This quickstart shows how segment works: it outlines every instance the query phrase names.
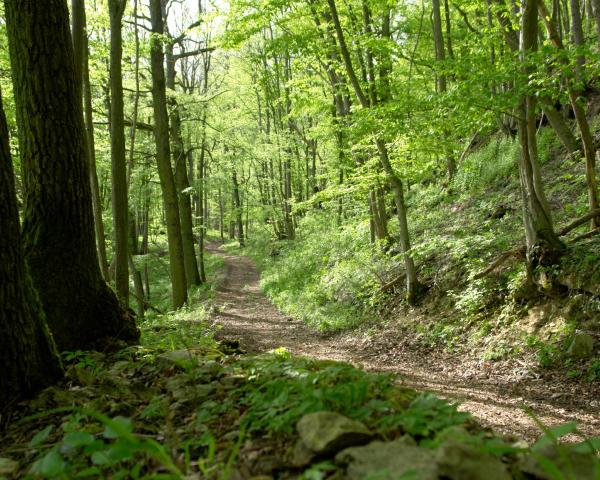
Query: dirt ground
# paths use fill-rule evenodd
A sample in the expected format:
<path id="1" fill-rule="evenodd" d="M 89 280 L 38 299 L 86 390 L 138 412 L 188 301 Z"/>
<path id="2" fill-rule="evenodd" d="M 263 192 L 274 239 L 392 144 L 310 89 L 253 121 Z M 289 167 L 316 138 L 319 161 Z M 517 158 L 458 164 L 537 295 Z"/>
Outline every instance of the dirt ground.
<path id="1" fill-rule="evenodd" d="M 348 362 L 372 371 L 397 373 L 403 385 L 422 391 L 430 391 L 451 401 L 460 403 L 460 409 L 471 412 L 481 423 L 502 434 L 513 435 L 534 441 L 542 432 L 526 410 L 531 411 L 546 427 L 575 420 L 580 426 L 580 432 L 587 436 L 600 436 L 600 394 L 598 382 L 570 381 L 536 371 L 524 363 L 482 362 L 453 355 L 419 351 L 406 342 L 392 340 L 387 335 L 359 336 L 355 334 L 322 335 L 302 323 L 286 317 L 260 292 L 258 271 L 251 259 L 226 253 L 214 242 L 208 246 L 208 250 L 223 257 L 226 268 L 223 280 L 216 294 L 213 321 L 221 326 L 219 338 L 239 340 L 243 349 L 249 352 L 262 352 L 282 347 L 297 355 Z"/>

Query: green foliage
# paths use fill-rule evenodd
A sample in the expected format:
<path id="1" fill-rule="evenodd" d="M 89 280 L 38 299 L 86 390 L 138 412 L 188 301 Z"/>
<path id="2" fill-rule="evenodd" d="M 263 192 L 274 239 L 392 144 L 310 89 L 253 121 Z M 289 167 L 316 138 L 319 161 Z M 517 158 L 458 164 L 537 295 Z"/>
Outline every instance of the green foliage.
<path id="1" fill-rule="evenodd" d="M 59 442 L 50 446 L 42 445 L 52 426 L 48 427 L 40 432 L 30 441 L 29 446 L 40 450 L 40 454 L 28 472 L 35 477 L 47 478 L 51 479 L 101 477 L 143 479 L 155 476 L 142 473 L 143 459 L 151 459 L 162 465 L 171 474 L 164 478 L 181 478 L 182 474 L 174 464 L 163 446 L 151 439 L 140 437 L 134 434 L 131 419 L 119 416 L 111 418 L 97 412 L 89 411 L 78 414 L 77 423 L 82 422 L 87 416 L 99 422 L 103 427 L 102 433 L 79 430 L 72 430 L 69 423 L 65 424 L 65 433 Z M 95 428 L 88 422 L 86 428 L 90 429 Z"/>
<path id="2" fill-rule="evenodd" d="M 284 312 L 322 330 L 337 330 L 354 327 L 365 321 L 378 297 L 378 293 L 387 271 L 396 266 L 401 260 L 389 257 L 376 246 L 367 244 L 364 224 L 347 224 L 339 226 L 323 212 L 310 210 L 300 222 L 298 238 L 293 242 L 272 243 L 266 235 L 251 240 L 250 254 L 258 261 L 261 268 L 261 286 L 270 299 Z"/>
<path id="3" fill-rule="evenodd" d="M 508 179 L 517 175 L 517 158 L 519 146 L 517 140 L 499 136 L 486 143 L 471 154 L 467 156 L 453 180 L 453 187 L 456 191 L 463 192 L 473 192 L 478 190 L 487 188 L 500 182 L 506 182 Z"/>

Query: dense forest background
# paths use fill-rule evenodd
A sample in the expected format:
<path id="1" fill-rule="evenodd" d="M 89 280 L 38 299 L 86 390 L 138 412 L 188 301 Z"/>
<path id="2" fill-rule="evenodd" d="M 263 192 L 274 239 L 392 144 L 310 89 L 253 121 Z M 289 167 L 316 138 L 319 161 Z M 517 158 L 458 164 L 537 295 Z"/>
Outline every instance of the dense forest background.
<path id="1" fill-rule="evenodd" d="M 571 389 L 587 405 L 598 391 L 600 316 L 600 214 L 596 165 L 600 143 L 600 0 L 414 0 L 237 0 L 233 1 L 183 0 L 5 0 L 0 8 L 0 166 L 2 170 L 0 258 L 0 357 L 6 372 L 0 375 L 0 408 L 10 411 L 21 401 L 74 372 L 99 372 L 91 351 L 132 353 L 132 344 L 172 351 L 190 348 L 190 339 L 216 355 L 238 354 L 239 340 L 215 343 L 214 313 L 227 302 L 214 291 L 230 269 L 219 252 L 250 256 L 259 266 L 262 290 L 289 320 L 305 322 L 317 338 L 343 334 L 392 359 L 394 349 L 408 348 L 420 355 L 447 354 L 479 370 L 518 363 Z M 87 411 L 86 415 L 116 431 L 115 438 L 132 440 L 131 427 Z M 160 451 L 148 455 L 175 475 L 187 470 Z M 458 414 L 424 403 L 446 419 Z M 438 431 L 413 433 L 404 423 L 404 431 L 420 439 Z M 385 437 L 389 426 L 368 424 Z M 286 420 L 291 424 L 307 411 L 300 409 Z M 41 463 L 33 473 L 50 476 Z M 154 449 L 140 442 L 134 452 Z M 104 359 L 107 372 L 115 358 Z"/>

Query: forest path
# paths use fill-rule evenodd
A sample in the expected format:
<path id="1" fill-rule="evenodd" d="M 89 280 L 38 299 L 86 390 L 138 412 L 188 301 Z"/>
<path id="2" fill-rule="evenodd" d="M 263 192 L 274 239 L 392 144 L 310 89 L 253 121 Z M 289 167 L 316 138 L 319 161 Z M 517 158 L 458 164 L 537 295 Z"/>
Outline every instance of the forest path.
<path id="1" fill-rule="evenodd" d="M 390 348 L 351 334 L 324 335 L 282 314 L 260 291 L 259 273 L 252 259 L 224 252 L 218 243 L 208 243 L 207 250 L 222 257 L 225 263 L 225 275 L 215 295 L 215 312 L 211 320 L 222 327 L 217 338 L 240 341 L 243 350 L 257 353 L 283 347 L 295 355 L 347 362 L 371 371 L 399 373 L 402 385 L 422 391 L 432 391 L 442 398 L 461 403 L 460 409 L 471 412 L 482 424 L 504 434 L 513 434 L 531 441 L 541 434 L 531 417 L 522 410 L 526 405 L 547 427 L 575 420 L 580 426 L 580 431 L 587 436 L 600 436 L 600 411 L 596 386 L 582 380 L 582 388 L 562 385 L 534 375 L 521 375 L 513 370 L 496 372 L 488 365 L 470 365 L 447 355 L 427 355 L 408 348 Z"/>

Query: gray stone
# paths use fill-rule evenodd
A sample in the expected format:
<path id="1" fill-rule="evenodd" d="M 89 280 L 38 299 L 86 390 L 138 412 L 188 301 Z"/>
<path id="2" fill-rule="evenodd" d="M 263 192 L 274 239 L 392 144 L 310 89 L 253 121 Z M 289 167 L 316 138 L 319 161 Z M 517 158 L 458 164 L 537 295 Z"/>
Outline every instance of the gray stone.
<path id="1" fill-rule="evenodd" d="M 567 351 L 568 355 L 575 358 L 585 358 L 589 357 L 593 353 L 594 345 L 595 341 L 593 337 L 587 334 L 583 333 L 577 333 L 574 337 L 572 342 Z"/>
<path id="2" fill-rule="evenodd" d="M 350 480 L 362 480 L 366 479 L 381 480 L 394 480 L 402 478 L 402 480 L 438 480 L 438 470 L 435 461 L 435 451 L 417 446 L 411 437 L 404 437 L 391 442 L 375 441 L 365 446 L 348 448 L 338 453 L 335 458 L 335 462 L 346 469 L 345 479 Z"/>
<path id="3" fill-rule="evenodd" d="M 316 454 L 306 446 L 302 440 L 298 440 L 295 444 L 290 454 L 289 459 L 289 463 L 291 467 L 296 468 L 302 468 L 310 465 L 315 458 Z"/>
<path id="4" fill-rule="evenodd" d="M 166 352 L 158 356 L 158 360 L 168 364 L 176 366 L 181 367 L 189 366 L 192 362 L 197 362 L 197 358 L 192 351 L 188 350 L 176 350 L 174 351 Z"/>
<path id="5" fill-rule="evenodd" d="M 349 446 L 363 445 L 372 439 L 372 435 L 364 424 L 350 419 L 338 413 L 325 411 L 305 415 L 297 422 L 297 430 L 306 447 L 318 455 L 326 455 L 333 454 Z"/>
<path id="6" fill-rule="evenodd" d="M 553 480 L 555 477 L 540 463 L 539 458 L 543 457 L 552 464 L 554 468 L 561 472 L 565 478 L 572 480 L 591 480 L 597 478 L 595 475 L 595 460 L 594 455 L 574 451 L 566 445 L 560 445 L 548 444 L 541 447 L 534 448 L 535 453 L 524 458 L 521 462 L 521 470 L 525 473 L 532 475 L 541 480 Z"/>
<path id="7" fill-rule="evenodd" d="M 438 468 L 439 475 L 450 480 L 509 480 L 512 478 L 509 474 L 504 464 L 498 459 L 488 454 L 479 451 L 473 447 L 465 444 L 454 441 L 448 441 L 440 446 L 436 452 L 436 461 Z"/>
<path id="8" fill-rule="evenodd" d="M 191 384 L 188 375 L 178 375 L 168 379 L 166 383 L 166 387 L 176 401 L 183 402 L 197 402 L 202 401 L 209 397 L 215 390 L 214 384 Z"/>
<path id="9" fill-rule="evenodd" d="M 0 457 L 0 476 L 10 476 L 15 475 L 19 467 L 19 463 L 16 461 L 9 458 Z"/>

